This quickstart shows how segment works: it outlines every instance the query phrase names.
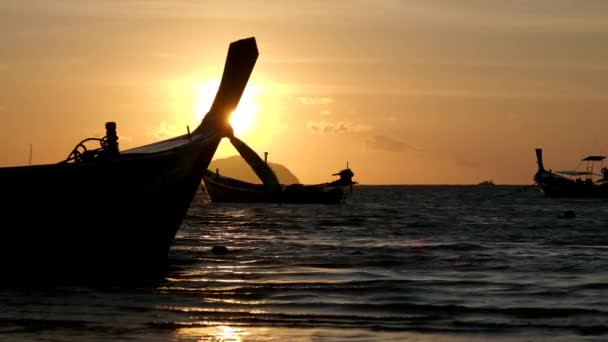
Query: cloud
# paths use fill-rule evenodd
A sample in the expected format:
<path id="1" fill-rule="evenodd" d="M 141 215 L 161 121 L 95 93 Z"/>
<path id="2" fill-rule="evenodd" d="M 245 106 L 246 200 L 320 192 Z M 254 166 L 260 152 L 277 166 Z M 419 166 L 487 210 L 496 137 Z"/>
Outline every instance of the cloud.
<path id="1" fill-rule="evenodd" d="M 164 121 L 161 121 L 161 122 L 157 128 L 152 128 L 148 130 L 148 135 L 155 138 L 160 139 L 165 139 L 173 137 L 180 134 L 176 134 L 177 130 L 177 126 L 175 125 L 171 125 Z M 179 133 L 182 134 L 184 133 Z"/>
<path id="2" fill-rule="evenodd" d="M 352 65 L 385 63 L 385 59 L 376 58 L 347 56 L 345 57 L 328 56 L 306 57 L 295 57 L 276 56 L 265 58 L 265 63 L 278 64 L 317 64 L 334 64 L 343 65 L 347 64 Z"/>
<path id="3" fill-rule="evenodd" d="M 293 97 L 294 100 L 302 104 L 309 105 L 323 105 L 335 102 L 332 98 L 326 97 Z"/>
<path id="4" fill-rule="evenodd" d="M 460 159 L 456 159 L 455 161 L 457 165 L 467 168 L 469 168 L 473 169 L 479 167 L 479 162 L 468 160 Z"/>
<path id="5" fill-rule="evenodd" d="M 358 133 L 372 130 L 370 126 L 363 124 L 359 124 L 348 122 L 334 122 L 320 121 L 318 122 L 308 122 L 307 125 L 310 130 L 316 133 L 330 134 L 351 133 Z"/>
<path id="6" fill-rule="evenodd" d="M 395 139 L 382 135 L 375 135 L 365 141 L 365 144 L 372 149 L 381 150 L 392 152 L 401 152 L 407 149 L 412 149 L 416 150 L 417 149 L 399 140 Z"/>
<path id="7" fill-rule="evenodd" d="M 387 116 L 389 117 L 385 117 L 384 120 L 388 122 L 394 122 L 398 121 L 396 117 L 394 116 Z"/>

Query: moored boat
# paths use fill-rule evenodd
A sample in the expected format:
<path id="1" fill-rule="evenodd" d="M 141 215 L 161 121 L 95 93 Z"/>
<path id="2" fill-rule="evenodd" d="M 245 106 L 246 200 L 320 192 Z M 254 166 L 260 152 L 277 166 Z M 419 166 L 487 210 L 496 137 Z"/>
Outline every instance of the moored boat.
<path id="1" fill-rule="evenodd" d="M 494 184 L 493 180 L 487 180 L 483 181 L 477 184 L 480 186 L 495 186 L 495 182 Z"/>
<path id="2" fill-rule="evenodd" d="M 221 139 L 232 134 L 228 120 L 239 101 L 258 57 L 257 46 L 254 37 L 230 43 L 221 83 L 211 108 L 199 126 L 191 132 L 171 139 L 124 151 L 119 151 L 115 123 L 106 123 L 107 135 L 102 139 L 86 139 L 76 146 L 67 159 L 55 164 L 0 168 L 0 211 L 3 223 L 0 241 L 0 263 L 4 271 L 27 273 L 35 269 L 53 273 L 61 271 L 96 272 L 113 272 L 119 270 L 140 271 L 157 270 L 165 265 L 170 246 Z M 91 149 L 86 146 L 98 142 L 98 147 Z"/>
<path id="3" fill-rule="evenodd" d="M 331 182 L 309 185 L 298 184 L 284 185 L 282 183 L 278 189 L 271 189 L 265 184 L 259 184 L 251 183 L 229 177 L 223 176 L 216 172 L 208 170 L 203 178 L 206 190 L 212 202 L 253 203 L 281 203 L 304 204 L 342 204 L 352 193 L 352 186 L 358 183 L 352 180 L 354 174 L 348 167 L 333 175 L 340 176 L 340 178 Z"/>
<path id="4" fill-rule="evenodd" d="M 288 203 L 311 204 L 317 203 L 324 204 L 340 204 L 352 194 L 352 186 L 357 183 L 352 180 L 354 174 L 348 167 L 333 175 L 341 178 L 332 182 L 310 185 L 294 184 L 288 185 L 280 184 L 278 178 L 268 164 L 266 158 L 262 159 L 255 151 L 244 142 L 232 134 L 229 138 L 231 143 L 262 182 L 262 184 L 251 183 L 229 177 L 221 176 L 218 169 L 215 173 L 208 170 L 203 178 L 208 195 L 212 202 L 255 203 Z"/>
<path id="5" fill-rule="evenodd" d="M 340 204 L 352 194 L 352 186 L 357 183 L 352 180 L 354 174 L 348 167 L 333 175 L 341 177 L 337 180 L 330 182 L 312 185 L 293 184 L 289 185 L 280 184 L 278 178 L 268 164 L 266 158 L 262 159 L 255 151 L 244 142 L 232 134 L 229 138 L 231 143 L 263 183 L 261 185 L 219 175 L 219 169 L 215 172 L 207 171 L 203 178 L 207 192 L 212 202 L 255 203 L 288 203 L 311 204 L 317 203 L 324 204 Z"/>
<path id="6" fill-rule="evenodd" d="M 570 171 L 559 171 L 545 170 L 543 162 L 542 149 L 537 148 L 536 151 L 538 169 L 533 178 L 535 183 L 543 192 L 549 196 L 556 197 L 608 197 L 608 169 L 601 164 L 606 156 L 591 155 L 582 159 L 578 167 Z M 585 165 L 585 170 L 578 170 L 581 164 Z"/>

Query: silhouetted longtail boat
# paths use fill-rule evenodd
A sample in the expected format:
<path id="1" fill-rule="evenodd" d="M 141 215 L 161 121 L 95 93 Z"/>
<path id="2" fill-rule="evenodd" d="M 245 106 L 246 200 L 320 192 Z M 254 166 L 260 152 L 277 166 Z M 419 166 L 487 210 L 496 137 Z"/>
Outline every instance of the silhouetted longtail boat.
<path id="1" fill-rule="evenodd" d="M 258 51 L 254 37 L 230 43 L 220 86 L 210 110 L 196 129 L 178 137 L 125 151 L 119 151 L 114 123 L 106 124 L 107 136 L 101 139 L 87 139 L 78 145 L 65 161 L 55 164 L 0 168 L 2 230 L 0 252 L 0 262 L 5 270 L 29 272 L 30 267 L 47 269 L 52 272 L 56 269 L 77 269 L 83 272 L 113 271 L 117 269 L 140 270 L 154 270 L 166 263 L 168 251 L 221 139 L 233 135 L 227 119 L 237 106 L 258 57 Z M 100 145 L 97 149 L 86 149 L 92 140 L 98 141 Z"/>
<path id="2" fill-rule="evenodd" d="M 218 173 L 208 170 L 203 178 L 206 190 L 212 202 L 251 203 L 281 203 L 304 204 L 340 204 L 352 194 L 352 185 L 357 184 L 349 177 L 341 178 L 332 182 L 310 185 L 295 184 L 287 185 L 281 185 L 279 191 L 271 191 L 263 184 L 256 184 L 220 175 Z M 334 175 L 343 174 L 352 175 L 351 169 L 345 169 Z"/>
<path id="3" fill-rule="evenodd" d="M 352 194 L 352 186 L 357 183 L 352 180 L 354 174 L 348 167 L 335 174 L 340 179 L 330 182 L 311 185 L 294 184 L 290 185 L 281 185 L 276 176 L 265 160 L 261 159 L 256 152 L 238 138 L 231 136 L 229 140 L 261 180 L 263 184 L 256 184 L 220 175 L 218 171 L 214 172 L 208 170 L 203 178 L 206 190 L 212 202 L 253 203 L 265 203 L 330 204 L 340 204 Z"/>
<path id="4" fill-rule="evenodd" d="M 589 156 L 582 159 L 581 164 L 585 163 L 585 171 L 578 171 L 579 167 L 572 171 L 559 171 L 545 170 L 543 163 L 542 150 L 537 148 L 536 151 L 538 169 L 533 178 L 535 182 L 543 192 L 549 196 L 556 197 L 608 197 L 608 169 L 602 166 L 602 162 L 606 156 Z M 601 173 L 596 173 L 596 169 L 598 168 Z M 594 166 L 599 163 L 599 167 Z"/>

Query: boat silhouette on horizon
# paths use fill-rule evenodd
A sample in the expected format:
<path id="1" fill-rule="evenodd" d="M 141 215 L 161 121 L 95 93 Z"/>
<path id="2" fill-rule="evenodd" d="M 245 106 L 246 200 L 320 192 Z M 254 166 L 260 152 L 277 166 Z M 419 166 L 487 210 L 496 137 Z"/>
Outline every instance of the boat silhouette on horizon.
<path id="1" fill-rule="evenodd" d="M 603 160 L 607 157 L 598 155 L 591 155 L 584 158 L 580 161 L 579 166 L 573 170 L 559 171 L 546 170 L 543 163 L 542 149 L 537 148 L 536 153 L 538 169 L 533 178 L 536 185 L 547 195 L 553 197 L 608 197 L 608 169 L 603 166 Z M 581 171 L 578 170 L 584 163 L 585 169 Z"/>
<path id="2" fill-rule="evenodd" d="M 3 225 L 0 249 L 0 262 L 4 272 L 32 273 L 41 272 L 50 274 L 66 270 L 80 274 L 113 272 L 119 270 L 133 272 L 163 269 L 166 264 L 169 249 L 221 139 L 233 135 L 228 121 L 242 95 L 257 60 L 258 50 L 254 37 L 232 42 L 229 47 L 220 86 L 210 110 L 197 128 L 177 137 L 124 151 L 119 150 L 115 123 L 106 123 L 106 136 L 101 139 L 86 139 L 79 143 L 66 160 L 53 164 L 0 168 L 0 181 L 2 192 L 0 209 Z M 87 147 L 92 143 L 99 145 L 94 148 Z"/>
<path id="3" fill-rule="evenodd" d="M 492 181 L 494 180 L 487 180 L 483 181 L 477 184 L 479 186 L 493 186 L 497 185 Z"/>

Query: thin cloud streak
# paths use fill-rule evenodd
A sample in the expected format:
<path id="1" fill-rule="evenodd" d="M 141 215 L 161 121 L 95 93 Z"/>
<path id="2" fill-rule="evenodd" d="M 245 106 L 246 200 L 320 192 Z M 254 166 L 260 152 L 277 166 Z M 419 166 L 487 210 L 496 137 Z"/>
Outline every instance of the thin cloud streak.
<path id="1" fill-rule="evenodd" d="M 472 160 L 456 159 L 455 162 L 458 165 L 466 168 L 475 169 L 479 167 L 479 162 L 473 161 Z"/>
<path id="2" fill-rule="evenodd" d="M 480 99 L 526 100 L 531 101 L 608 101 L 608 94 L 574 94 L 564 91 L 554 91 L 550 93 L 542 93 L 532 94 L 528 92 L 517 93 L 513 92 L 509 93 L 485 93 L 475 90 L 422 90 L 404 89 L 388 87 L 370 87 L 358 86 L 350 84 L 292 84 L 291 87 L 300 89 L 304 91 L 314 90 L 335 94 L 362 95 L 397 95 L 411 97 L 459 98 Z"/>
<path id="3" fill-rule="evenodd" d="M 265 60 L 265 64 L 288 65 L 297 65 L 295 64 L 303 65 L 307 64 L 310 65 L 329 64 L 334 65 L 336 64 L 341 65 L 350 64 L 348 65 L 369 64 L 375 64 L 386 63 L 386 59 L 374 58 L 360 58 L 338 57 L 325 57 L 321 56 L 313 57 L 273 57 L 271 56 Z"/>
<path id="4" fill-rule="evenodd" d="M 379 150 L 391 152 L 402 152 L 406 150 L 418 150 L 418 149 L 400 140 L 396 139 L 383 135 L 376 135 L 365 140 L 365 145 L 370 148 L 375 150 Z"/>
<path id="5" fill-rule="evenodd" d="M 170 138 L 176 136 L 176 132 L 178 131 L 177 126 L 178 125 L 173 125 L 169 124 L 165 121 L 161 121 L 158 127 L 148 129 L 148 136 L 158 139 L 165 139 Z"/>
<path id="6" fill-rule="evenodd" d="M 307 125 L 310 130 L 315 133 L 328 134 L 353 133 L 359 133 L 364 132 L 371 131 L 371 126 L 363 124 L 358 124 L 350 122 L 342 122 L 344 121 L 336 122 L 319 121 L 317 122 L 308 122 Z"/>
<path id="7" fill-rule="evenodd" d="M 301 96 L 299 97 L 294 97 L 293 99 L 298 102 L 305 105 L 323 105 L 335 102 L 332 98 L 326 97 L 307 97 Z"/>

